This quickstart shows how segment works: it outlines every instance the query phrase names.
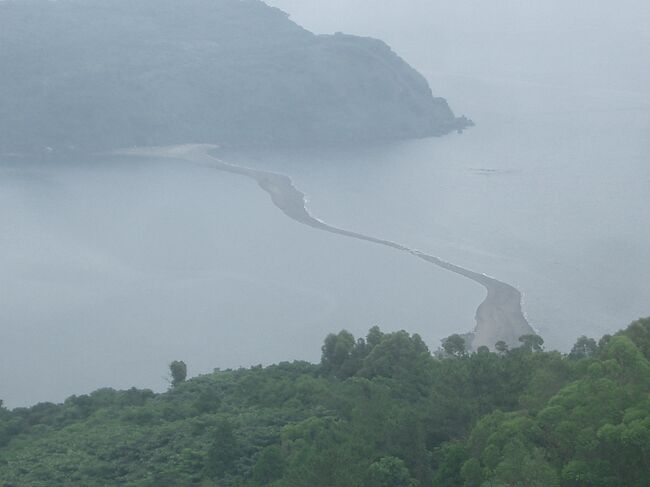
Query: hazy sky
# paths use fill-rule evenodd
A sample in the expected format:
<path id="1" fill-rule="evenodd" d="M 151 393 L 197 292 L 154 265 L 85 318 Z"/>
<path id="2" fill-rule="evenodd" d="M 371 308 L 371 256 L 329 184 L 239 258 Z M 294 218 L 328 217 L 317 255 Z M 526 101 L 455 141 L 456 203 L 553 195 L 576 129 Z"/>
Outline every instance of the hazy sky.
<path id="1" fill-rule="evenodd" d="M 435 70 L 460 74 L 483 73 L 493 76 L 515 76 L 584 85 L 588 87 L 644 90 L 650 87 L 650 73 L 648 60 L 650 55 L 650 3 L 639 0 L 606 1 L 596 0 L 553 0 L 541 2 L 513 0 L 477 1 L 389 0 L 268 0 L 269 4 L 285 10 L 296 22 L 318 33 L 343 32 L 382 38 L 410 62 L 427 74 L 432 74 Z"/>

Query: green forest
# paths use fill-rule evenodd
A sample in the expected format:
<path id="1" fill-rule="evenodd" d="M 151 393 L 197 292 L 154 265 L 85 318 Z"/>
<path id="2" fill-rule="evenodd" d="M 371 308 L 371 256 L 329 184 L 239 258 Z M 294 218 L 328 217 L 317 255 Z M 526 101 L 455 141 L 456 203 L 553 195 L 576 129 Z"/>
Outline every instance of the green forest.
<path id="1" fill-rule="evenodd" d="M 580 336 L 569 354 L 545 350 L 539 336 L 521 337 L 521 346 L 509 349 L 502 343 L 494 353 L 484 347 L 468 353 L 457 335 L 449 338 L 441 350 L 431 353 L 420 336 L 402 331 L 385 334 L 375 326 L 366 337 L 357 339 L 345 331 L 327 336 L 323 345 L 321 363 L 285 362 L 266 367 L 220 371 L 188 379 L 185 362 L 170 363 L 170 389 L 162 394 L 136 389 L 121 391 L 103 388 L 88 395 L 72 396 L 62 404 L 42 403 L 29 408 L 0 409 L 0 486 L 110 486 L 153 487 L 176 486 L 372 487 L 595 486 L 650 486 L 650 318 L 638 320 L 619 333 L 596 340 Z"/>

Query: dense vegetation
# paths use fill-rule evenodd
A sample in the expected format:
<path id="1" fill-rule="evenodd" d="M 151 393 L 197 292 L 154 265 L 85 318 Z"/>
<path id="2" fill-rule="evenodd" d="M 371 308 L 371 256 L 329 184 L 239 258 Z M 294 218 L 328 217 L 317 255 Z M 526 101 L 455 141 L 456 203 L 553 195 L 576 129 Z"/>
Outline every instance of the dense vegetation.
<path id="1" fill-rule="evenodd" d="M 316 36 L 290 21 L 284 13 L 257 0 L 0 0 L 0 65 L 7 68 L 0 71 L 0 152 L 40 149 L 83 150 L 199 142 L 243 146 L 420 137 L 446 133 L 466 125 L 468 120 L 456 119 L 443 98 L 434 98 L 426 80 L 379 40 L 343 35 Z"/>
<path id="2" fill-rule="evenodd" d="M 173 385 L 164 395 L 145 390 L 116 391 L 104 388 L 89 395 L 70 397 L 63 405 L 45 404 L 12 410 L 0 409 L 0 485 L 7 486 L 239 486 L 371 487 L 460 486 L 648 486 L 650 479 L 650 318 L 637 321 L 620 333 L 596 341 L 582 336 L 569 354 L 542 351 L 539 337 L 524 337 L 520 348 L 491 352 L 484 348 L 468 354 L 456 337 L 446 343 L 445 350 L 432 355 L 419 336 L 400 332 L 384 334 L 376 327 L 363 339 L 355 340 L 347 331 L 326 337 L 320 365 L 298 362 L 238 370 L 219 371 L 187 380 L 184 362 L 172 363 Z"/>

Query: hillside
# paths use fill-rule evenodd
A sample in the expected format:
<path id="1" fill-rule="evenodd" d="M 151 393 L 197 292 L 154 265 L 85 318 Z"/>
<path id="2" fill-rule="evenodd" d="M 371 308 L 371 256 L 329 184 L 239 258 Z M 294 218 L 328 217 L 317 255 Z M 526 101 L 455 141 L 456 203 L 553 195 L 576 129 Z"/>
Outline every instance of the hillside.
<path id="1" fill-rule="evenodd" d="M 290 21 L 286 14 L 257 0 L 13 0 L 0 2 L 0 81 L 0 152 L 50 149 L 61 150 L 90 150 L 132 146 L 203 142 L 234 146 L 266 146 L 408 138 L 445 134 L 471 123 L 467 119 L 455 117 L 444 99 L 433 97 L 426 80 L 379 40 L 343 35 L 314 35 Z"/>
<path id="2" fill-rule="evenodd" d="M 320 365 L 298 362 L 246 369 L 219 371 L 185 381 L 184 364 L 174 362 L 171 390 L 159 395 L 147 390 L 99 390 L 89 395 L 71 397 L 61 405 L 42 403 L 28 409 L 0 410 L 0 486 L 47 487 L 72 485 L 95 486 L 301 486 L 308 487 L 525 486 L 646 486 L 650 473 L 650 318 L 637 321 L 615 336 L 604 336 L 599 342 L 581 336 L 569 355 L 541 351 L 541 340 L 525 341 L 521 347 L 492 354 L 484 347 L 471 354 L 458 347 L 446 347 L 447 353 L 430 354 L 420 337 L 403 332 L 385 334 L 375 327 L 360 341 L 345 331 L 326 337 Z"/>

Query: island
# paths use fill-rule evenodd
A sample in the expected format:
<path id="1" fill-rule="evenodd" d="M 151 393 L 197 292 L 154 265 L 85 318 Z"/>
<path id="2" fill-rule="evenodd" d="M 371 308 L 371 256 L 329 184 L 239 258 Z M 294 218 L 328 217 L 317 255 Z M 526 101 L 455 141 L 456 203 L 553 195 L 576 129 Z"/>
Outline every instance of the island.
<path id="1" fill-rule="evenodd" d="M 426 80 L 380 40 L 342 34 L 316 35 L 291 22 L 287 14 L 258 0 L 59 0 L 0 1 L 0 64 L 7 69 L 0 70 L 0 153 L 30 151 L 34 149 L 94 151 L 124 147 L 200 143 L 212 143 L 227 147 L 262 147 L 364 142 L 437 136 L 466 128 L 472 121 L 454 115 L 444 98 L 434 97 Z"/>

